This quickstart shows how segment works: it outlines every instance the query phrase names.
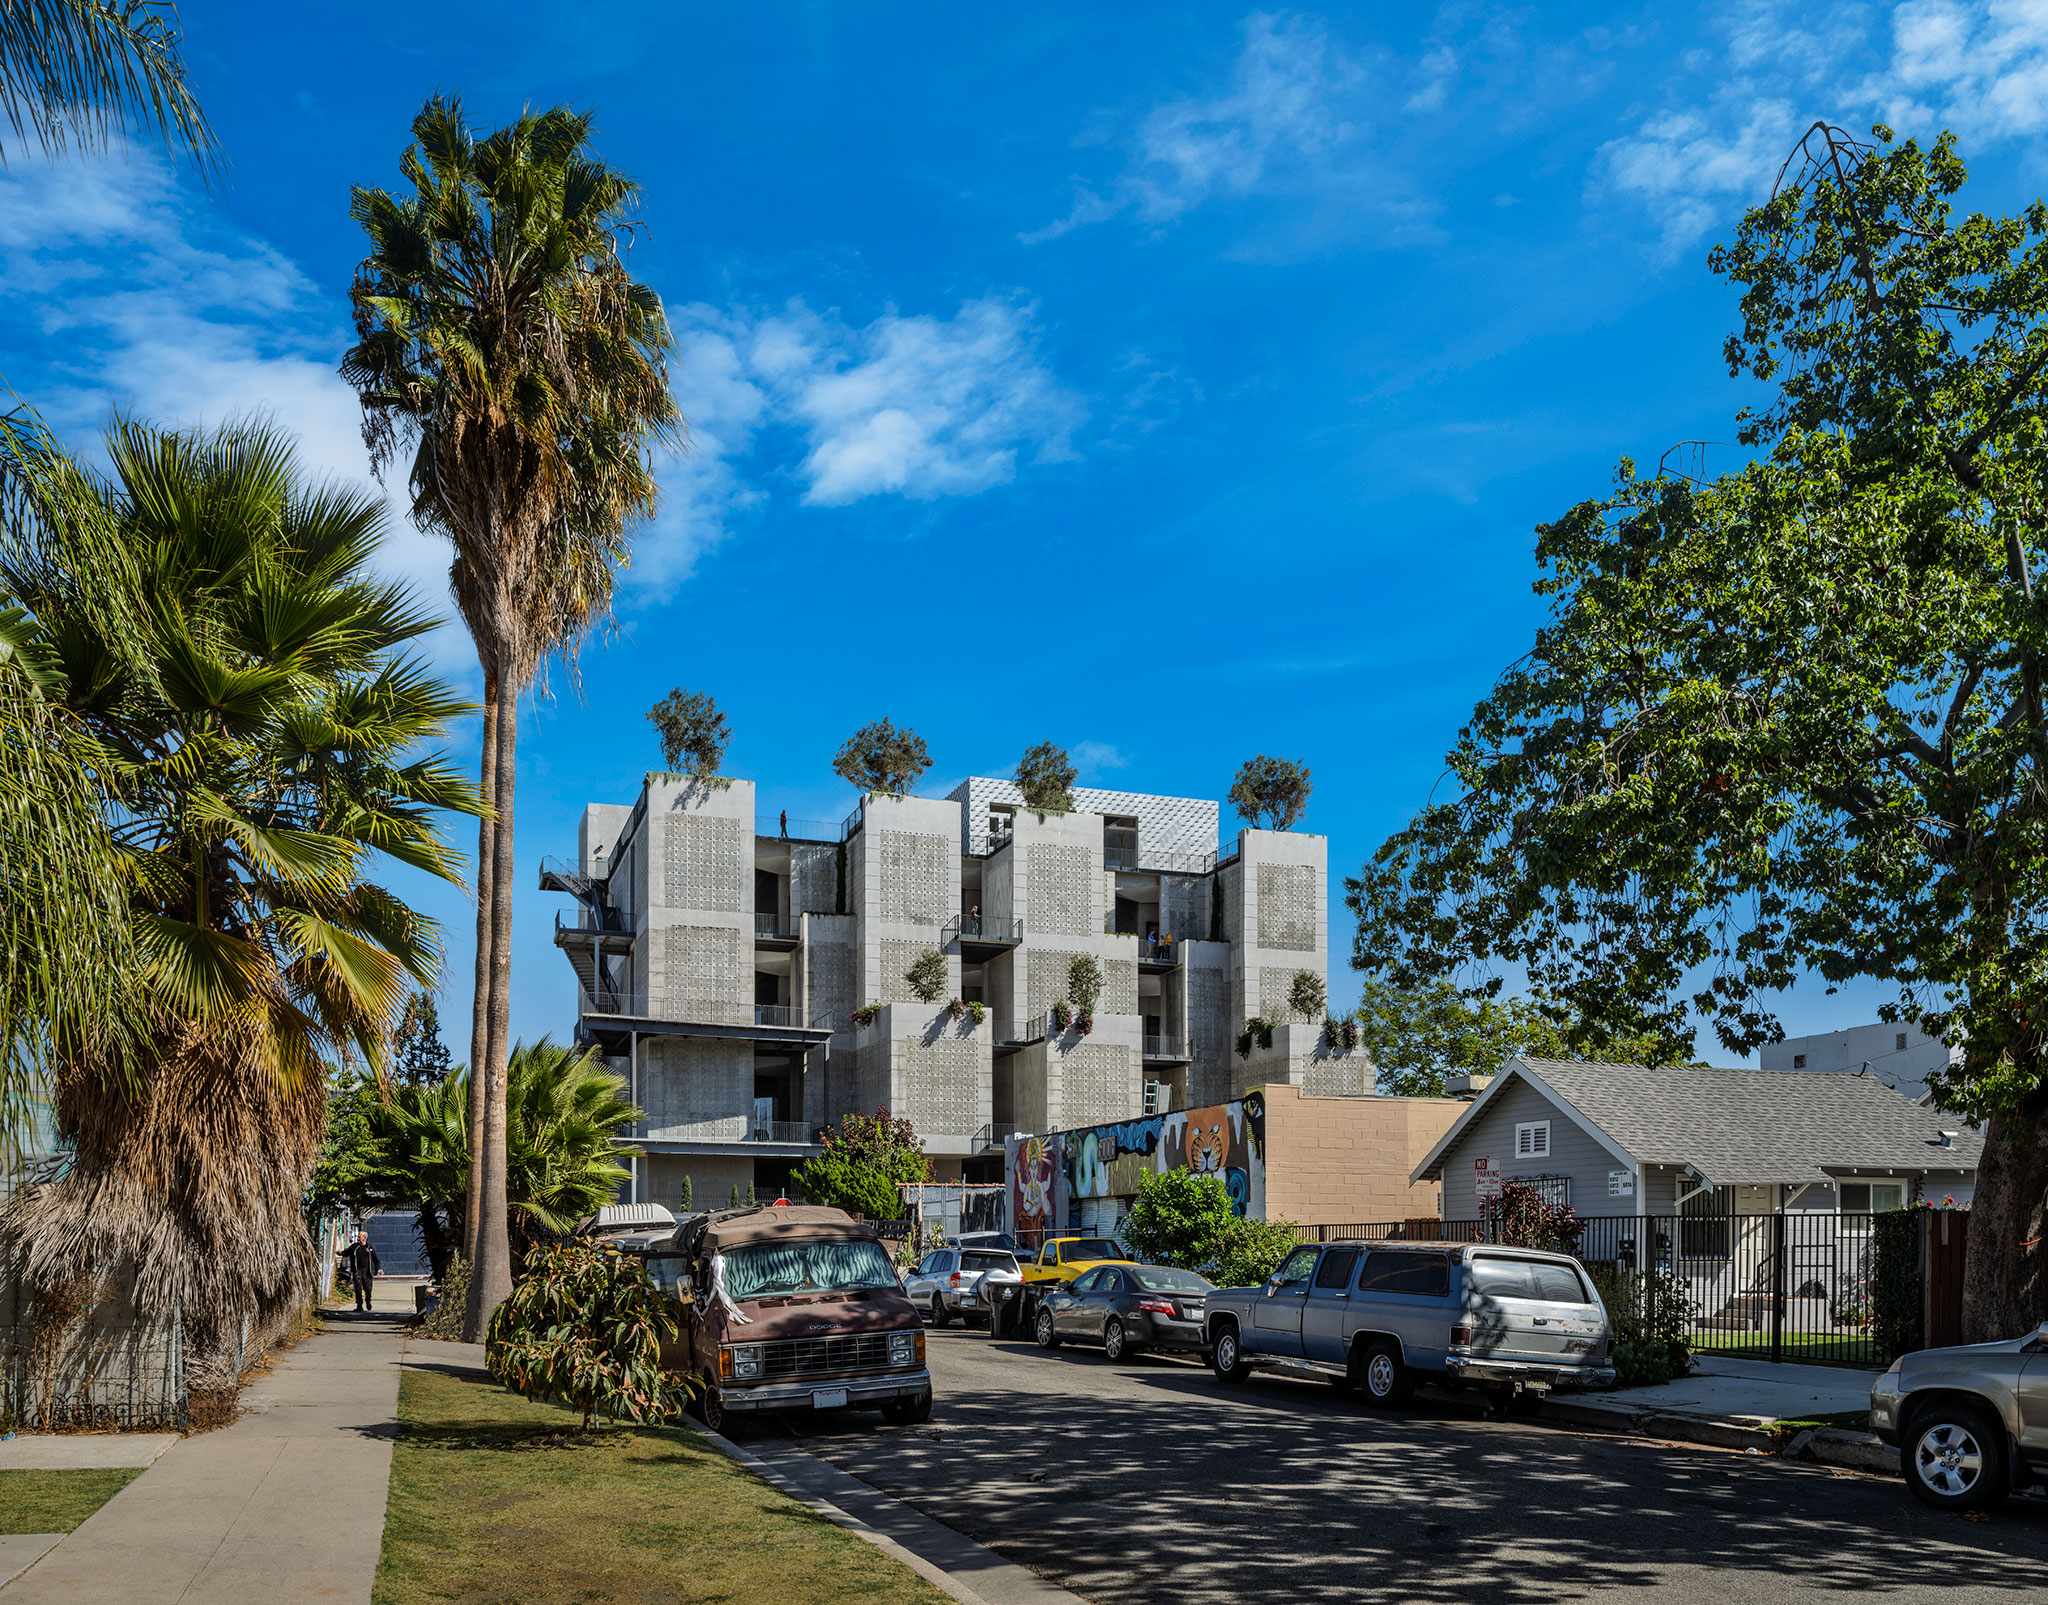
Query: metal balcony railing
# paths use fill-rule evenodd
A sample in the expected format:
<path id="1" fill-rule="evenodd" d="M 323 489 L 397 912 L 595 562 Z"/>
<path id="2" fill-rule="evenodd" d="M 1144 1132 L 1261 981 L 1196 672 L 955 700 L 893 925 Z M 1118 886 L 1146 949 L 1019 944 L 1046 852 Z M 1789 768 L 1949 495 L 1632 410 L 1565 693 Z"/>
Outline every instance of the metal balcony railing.
<path id="1" fill-rule="evenodd" d="M 779 814 L 756 814 L 755 834 L 761 838 L 824 843 L 833 843 L 840 838 L 840 827 L 827 820 L 787 818 Z"/>
<path id="2" fill-rule="evenodd" d="M 1012 1123 L 989 1123 L 979 1128 L 972 1139 L 975 1152 L 981 1153 L 1002 1150 L 1006 1138 L 1021 1134 L 1024 1129 Z"/>
<path id="3" fill-rule="evenodd" d="M 800 915 L 784 916 L 776 913 L 756 911 L 754 928 L 756 937 L 781 940 L 796 940 L 800 933 Z"/>
<path id="4" fill-rule="evenodd" d="M 1021 919 L 1002 919 L 988 915 L 964 913 L 946 922 L 941 928 L 942 942 L 959 938 L 976 941 L 1015 943 L 1023 941 L 1023 923 Z"/>
<path id="5" fill-rule="evenodd" d="M 754 1121 L 750 1118 L 747 1140 L 757 1142 L 794 1143 L 808 1144 L 817 1142 L 817 1129 L 805 1122 L 776 1120 L 767 1122 Z"/>
<path id="6" fill-rule="evenodd" d="M 1146 1059 L 1180 1060 L 1188 1057 L 1186 1040 L 1178 1036 L 1146 1034 L 1142 1040 L 1142 1057 Z"/>
<path id="7" fill-rule="evenodd" d="M 629 935 L 633 934 L 620 911 L 609 907 L 595 909 L 580 903 L 574 910 L 565 912 L 559 909 L 554 913 L 555 929 L 558 934 L 566 930 L 612 935 Z"/>
<path id="8" fill-rule="evenodd" d="M 732 1026 L 753 1026 L 783 1029 L 832 1029 L 835 1019 L 827 1012 L 807 1021 L 802 1010 L 796 1006 L 758 1004 L 729 1000 L 693 998 L 661 993 L 643 996 L 607 989 L 594 994 L 587 988 L 578 988 L 583 1014 Z"/>

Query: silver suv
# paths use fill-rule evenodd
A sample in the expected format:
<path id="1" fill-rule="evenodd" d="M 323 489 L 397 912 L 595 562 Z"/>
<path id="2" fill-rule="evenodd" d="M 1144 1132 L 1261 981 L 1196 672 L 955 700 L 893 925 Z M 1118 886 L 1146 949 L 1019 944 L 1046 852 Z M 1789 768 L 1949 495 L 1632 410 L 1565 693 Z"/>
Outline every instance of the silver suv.
<path id="1" fill-rule="evenodd" d="M 2027 1336 L 1999 1342 L 1917 1351 L 1897 1359 L 1872 1388 L 1870 1425 L 1881 1441 L 1900 1450 L 1901 1470 L 1912 1492 L 1931 1507 L 1953 1509 L 1986 1509 L 2002 1501 L 2014 1486 L 2048 1479 L 2048 1321 Z"/>
<path id="2" fill-rule="evenodd" d="M 1370 1402 L 1391 1407 L 1405 1402 L 1418 1379 L 1476 1384 L 1531 1403 L 1553 1387 L 1595 1388 L 1613 1385 L 1607 1312 L 1581 1265 L 1569 1255 L 1486 1245 L 1342 1242 L 1296 1248 L 1260 1288 L 1218 1290 L 1207 1297 L 1207 1335 L 1216 1376 L 1226 1382 L 1242 1381 L 1254 1368 L 1297 1373 L 1358 1385 Z"/>
<path id="3" fill-rule="evenodd" d="M 956 1316 L 969 1321 L 988 1315 L 986 1307 L 970 1296 L 975 1283 L 985 1274 L 992 1271 L 1020 1275 L 1016 1255 L 999 1249 L 958 1246 L 931 1250 L 905 1278 L 905 1292 L 938 1327 L 948 1326 Z"/>

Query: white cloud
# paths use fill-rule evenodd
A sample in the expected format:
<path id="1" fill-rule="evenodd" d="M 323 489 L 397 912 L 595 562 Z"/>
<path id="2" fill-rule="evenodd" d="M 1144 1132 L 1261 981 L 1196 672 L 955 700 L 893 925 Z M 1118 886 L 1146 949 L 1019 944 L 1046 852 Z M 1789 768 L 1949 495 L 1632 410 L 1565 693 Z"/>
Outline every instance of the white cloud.
<path id="1" fill-rule="evenodd" d="M 1157 107 L 1145 116 L 1128 148 L 1128 165 L 1108 197 L 1082 187 L 1068 217 L 1020 237 L 1031 244 L 1128 212 L 1154 225 L 1169 222 L 1214 196 L 1241 196 L 1287 182 L 1304 167 L 1319 167 L 1358 136 L 1356 96 L 1366 77 L 1362 69 L 1336 49 L 1320 23 L 1301 17 L 1254 13 L 1243 22 L 1244 39 L 1228 90 L 1210 97 L 1186 99 Z"/>
<path id="2" fill-rule="evenodd" d="M 2048 5 L 2036 0 L 1994 0 L 1988 4 L 1962 4 L 1955 0 L 1908 0 L 1892 16 L 1892 51 L 1885 76 L 1874 86 L 1888 115 L 1902 125 L 1931 128 L 1937 124 L 1983 140 L 2035 135 L 2048 125 Z"/>
<path id="3" fill-rule="evenodd" d="M 75 450 L 89 451 L 113 409 L 174 426 L 215 425 L 232 418 L 267 414 L 298 439 L 301 461 L 312 474 L 363 483 L 371 480 L 356 397 L 334 370 L 349 333 L 340 310 L 291 261 L 265 242 L 231 228 L 188 200 L 158 162 L 138 155 L 127 161 L 21 161 L 0 178 L 0 286 L 14 323 L 6 374 Z M 381 570 L 412 585 L 429 607 L 446 610 L 449 547 L 417 530 L 394 500 L 391 528 L 379 558 Z M 474 660 L 458 626 L 450 624 L 423 646 L 450 670 Z"/>
<path id="4" fill-rule="evenodd" d="M 1105 771 L 1119 770 L 1128 766 L 1130 760 L 1112 744 L 1089 740 L 1074 744 L 1068 756 L 1083 777 L 1093 777 Z"/>
<path id="5" fill-rule="evenodd" d="M 1651 116 L 1633 136 L 1609 142 L 1600 153 L 1599 167 L 1611 188 L 1642 203 L 1659 220 L 1666 249 L 1674 251 L 1694 242 L 1718 221 L 1763 197 L 1797 130 L 1796 112 L 1787 100 L 1763 100 L 1747 106 L 1740 126 L 1734 128 L 1699 112 L 1673 111 Z"/>

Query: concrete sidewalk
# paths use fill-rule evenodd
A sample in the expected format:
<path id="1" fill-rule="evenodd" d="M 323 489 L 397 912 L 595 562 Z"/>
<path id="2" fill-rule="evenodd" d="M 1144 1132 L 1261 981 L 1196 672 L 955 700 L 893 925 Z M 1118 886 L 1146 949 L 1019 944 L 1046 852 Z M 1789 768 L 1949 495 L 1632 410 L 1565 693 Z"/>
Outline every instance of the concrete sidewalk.
<path id="1" fill-rule="evenodd" d="M 326 1310 L 327 1331 L 279 1356 L 273 1369 L 244 1388 L 241 1417 L 227 1429 L 178 1440 L 120 1493 L 0 1591 L 6 1605 L 120 1600 L 126 1605 L 237 1605 L 319 1600 L 368 1605 L 380 1552 L 396 1414 L 401 1348 L 398 1328 L 412 1306 L 408 1289 L 395 1289 L 370 1313 Z"/>
<path id="2" fill-rule="evenodd" d="M 1697 1356 L 1693 1374 L 1666 1384 L 1600 1393 L 1561 1393 L 1546 1402 L 1541 1418 L 1558 1424 L 1817 1459 L 1857 1469 L 1892 1470 L 1897 1457 L 1864 1428 L 1826 1427 L 1788 1439 L 1765 1430 L 1772 1422 L 1865 1412 L 1878 1370 L 1782 1363 L 1708 1354 Z"/>

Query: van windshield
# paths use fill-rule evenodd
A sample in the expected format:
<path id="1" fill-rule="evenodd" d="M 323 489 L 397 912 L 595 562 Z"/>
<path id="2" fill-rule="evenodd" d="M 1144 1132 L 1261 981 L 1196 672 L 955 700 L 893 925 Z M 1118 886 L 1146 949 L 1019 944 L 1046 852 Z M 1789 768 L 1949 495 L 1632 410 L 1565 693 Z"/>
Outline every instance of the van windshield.
<path id="1" fill-rule="evenodd" d="M 898 1287 L 897 1279 L 889 1258 L 875 1241 L 825 1241 L 767 1244 L 736 1248 L 725 1256 L 725 1285 L 728 1296 L 737 1300 L 801 1293 Z"/>

